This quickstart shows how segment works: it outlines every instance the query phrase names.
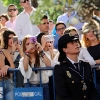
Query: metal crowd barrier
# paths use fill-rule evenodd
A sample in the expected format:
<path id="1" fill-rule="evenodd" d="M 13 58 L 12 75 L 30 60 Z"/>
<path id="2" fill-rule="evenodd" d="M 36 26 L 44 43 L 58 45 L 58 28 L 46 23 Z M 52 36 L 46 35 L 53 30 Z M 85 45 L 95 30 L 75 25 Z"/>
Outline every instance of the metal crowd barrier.
<path id="1" fill-rule="evenodd" d="M 42 68 L 32 68 L 33 71 L 37 71 L 40 72 L 40 86 L 42 86 L 42 82 L 41 71 L 46 70 L 52 70 L 53 74 L 53 90 L 54 96 L 54 100 L 56 100 L 55 94 L 55 90 L 54 77 L 54 68 L 52 67 L 44 67 Z M 14 86 L 16 89 L 16 72 L 21 71 L 19 69 L 15 68 L 9 68 L 8 71 L 10 72 L 14 72 Z M 26 99 L 24 100 L 28 100 L 30 99 Z M 23 86 L 23 88 L 24 88 L 24 87 Z M 15 95 L 15 94 L 14 93 L 14 95 Z M 4 100 L 4 99 L 3 98 L 3 100 Z"/>
<path id="2" fill-rule="evenodd" d="M 100 65 L 91 65 L 91 69 L 92 67 L 94 78 L 93 76 L 94 80 L 93 78 L 95 86 L 96 88 L 96 68 L 100 67 Z"/>
<path id="3" fill-rule="evenodd" d="M 42 67 L 44 68 L 32 68 L 33 71 L 39 71 L 40 73 L 40 86 L 42 86 L 42 80 L 41 75 L 41 71 L 46 70 L 52 70 L 53 74 L 53 88 L 54 96 L 54 100 L 56 100 L 55 94 L 55 90 L 54 77 L 54 68 L 52 67 L 44 67 L 46 68 Z M 21 71 L 17 68 L 9 68 L 8 70 L 9 72 L 13 72 L 14 74 L 14 87 L 16 87 L 16 72 Z M 94 83 L 96 87 L 96 68 L 100 67 L 100 65 L 93 65 L 91 66 L 93 71 L 94 77 Z M 4 98 L 2 99 L 4 100 Z M 25 100 L 27 100 L 26 98 Z"/>

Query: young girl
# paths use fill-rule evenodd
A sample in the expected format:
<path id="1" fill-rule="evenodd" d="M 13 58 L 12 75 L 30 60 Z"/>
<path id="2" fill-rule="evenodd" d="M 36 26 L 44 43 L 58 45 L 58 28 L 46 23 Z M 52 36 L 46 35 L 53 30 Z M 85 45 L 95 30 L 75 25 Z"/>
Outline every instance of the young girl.
<path id="1" fill-rule="evenodd" d="M 29 79 L 29 86 L 31 87 L 35 86 L 39 86 L 40 82 L 39 72 L 38 71 L 32 72 L 32 68 L 37 68 L 42 67 L 51 66 L 51 63 L 47 56 L 45 54 L 43 50 L 41 45 L 36 41 L 36 38 L 29 35 L 28 35 L 23 39 L 23 43 L 22 45 L 23 49 L 23 53 L 24 51 L 25 53 L 24 57 L 22 57 L 19 63 L 19 67 L 24 77 L 24 83 L 27 83 L 27 80 L 25 79 Z M 49 95 L 49 86 L 48 88 L 49 77 L 51 73 L 51 71 L 42 71 L 42 76 L 43 92 L 44 100 L 50 100 Z M 27 86 L 27 84 L 24 85 Z"/>

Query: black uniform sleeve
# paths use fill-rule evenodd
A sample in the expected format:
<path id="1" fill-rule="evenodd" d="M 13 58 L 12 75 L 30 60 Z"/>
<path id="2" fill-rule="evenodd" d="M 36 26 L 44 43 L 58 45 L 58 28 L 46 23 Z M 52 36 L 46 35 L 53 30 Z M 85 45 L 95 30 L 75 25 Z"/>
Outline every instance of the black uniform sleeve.
<path id="1" fill-rule="evenodd" d="M 70 93 L 69 92 L 67 84 L 66 79 L 65 73 L 62 68 L 62 65 L 56 65 L 54 69 L 54 76 L 55 82 L 56 90 L 59 100 L 73 100 L 73 98 L 72 98 Z"/>

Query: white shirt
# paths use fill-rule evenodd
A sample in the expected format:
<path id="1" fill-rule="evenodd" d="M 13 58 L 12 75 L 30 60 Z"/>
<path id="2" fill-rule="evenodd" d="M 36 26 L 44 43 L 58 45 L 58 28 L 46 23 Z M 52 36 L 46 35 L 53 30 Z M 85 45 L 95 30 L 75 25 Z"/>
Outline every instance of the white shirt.
<path id="1" fill-rule="evenodd" d="M 89 53 L 87 50 L 87 48 L 83 47 L 82 47 L 79 54 L 79 59 L 89 62 L 90 65 L 95 65 L 96 63 L 93 58 Z"/>
<path id="2" fill-rule="evenodd" d="M 79 60 L 76 62 L 75 62 L 69 58 L 67 56 L 68 59 L 72 64 L 80 62 L 79 61 Z"/>
<path id="3" fill-rule="evenodd" d="M 38 25 L 33 25 L 31 22 L 30 17 L 32 14 L 36 9 L 34 7 L 32 11 L 30 14 L 30 15 L 26 12 L 24 11 L 22 12 L 17 16 L 16 23 L 15 31 L 20 41 L 22 41 L 25 35 L 26 36 L 28 34 L 32 35 L 33 36 L 37 35 L 40 31 L 38 27 L 36 26 Z"/>
<path id="4" fill-rule="evenodd" d="M 59 64 L 58 59 L 59 55 L 59 51 L 57 49 L 53 49 L 53 51 L 55 56 L 52 60 L 51 57 L 51 55 L 49 51 L 45 51 L 46 56 L 48 57 L 51 62 L 51 67 L 53 67 L 57 64 Z"/>
<path id="5" fill-rule="evenodd" d="M 33 67 L 34 69 L 34 64 L 33 66 L 32 64 L 32 68 L 31 67 L 29 64 L 28 66 L 28 70 L 26 71 L 25 72 L 23 63 L 24 57 L 22 57 L 19 62 L 19 68 L 21 72 L 24 77 L 24 83 L 27 83 L 27 79 L 29 79 L 29 82 L 35 84 L 39 84 L 40 82 L 40 78 L 39 71 L 36 75 L 36 73 L 32 71 L 32 70 Z M 52 71 L 50 70 L 44 70 L 46 71 L 41 71 L 42 73 L 41 72 L 42 79 L 42 83 L 48 83 L 49 81 L 49 76 L 53 75 L 52 74 Z M 46 67 L 41 58 L 40 61 L 40 67 Z"/>

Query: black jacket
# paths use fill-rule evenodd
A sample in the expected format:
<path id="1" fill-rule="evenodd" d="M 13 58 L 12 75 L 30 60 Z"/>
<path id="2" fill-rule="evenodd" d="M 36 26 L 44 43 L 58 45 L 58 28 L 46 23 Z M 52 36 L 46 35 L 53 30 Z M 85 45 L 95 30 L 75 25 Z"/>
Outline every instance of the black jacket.
<path id="1" fill-rule="evenodd" d="M 78 73 L 81 73 L 82 77 L 84 72 L 84 81 L 82 78 L 77 72 L 77 71 L 71 62 L 66 58 L 64 62 L 65 63 L 59 64 L 61 65 L 56 65 L 54 69 L 54 73 L 55 83 L 57 93 L 59 100 L 97 100 L 97 92 L 93 82 L 93 79 L 91 69 L 91 65 L 90 67 L 89 63 L 81 61 L 80 62 L 80 72 Z M 87 88 L 85 91 L 83 88 L 83 82 L 85 82 L 87 87 Z"/>

